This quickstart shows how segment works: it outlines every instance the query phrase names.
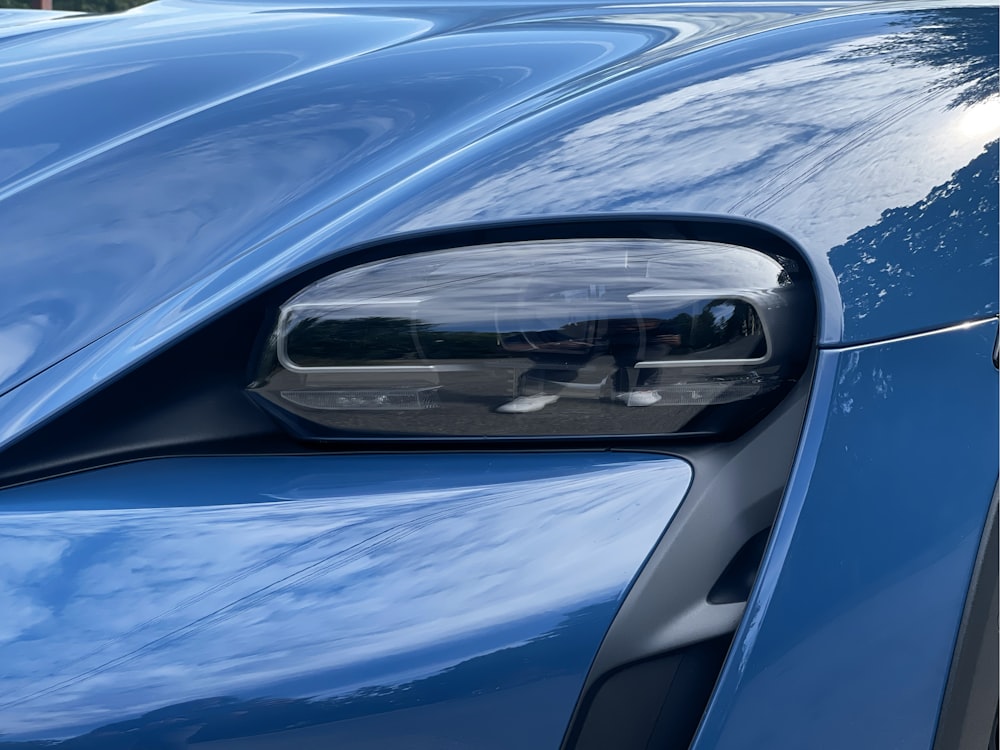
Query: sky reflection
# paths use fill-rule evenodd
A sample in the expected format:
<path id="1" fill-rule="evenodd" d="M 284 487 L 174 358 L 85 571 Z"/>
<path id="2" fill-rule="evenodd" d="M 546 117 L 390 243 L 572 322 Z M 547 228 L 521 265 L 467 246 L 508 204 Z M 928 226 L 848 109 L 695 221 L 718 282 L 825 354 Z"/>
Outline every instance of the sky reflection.
<path id="1" fill-rule="evenodd" d="M 165 460 L 110 469 L 3 492 L 0 543 L 0 597 L 5 615 L 0 644 L 0 732 L 46 737 L 62 727 L 93 725 L 184 700 L 220 695 L 268 695 L 280 685 L 280 695 L 340 695 L 367 685 L 388 685 L 432 674 L 473 656 L 526 641 L 553 629 L 569 611 L 619 598 L 684 494 L 691 471 L 677 460 L 578 455 L 559 458 L 531 456 Z M 356 485 L 390 469 L 409 490 L 359 490 Z M 594 655 L 585 648 L 572 658 L 582 671 Z M 343 476 L 354 476 L 353 489 L 340 490 Z M 142 505 L 121 507 L 140 494 Z M 600 626 L 589 643 L 596 649 Z M 255 481 L 260 492 L 245 491 Z"/>
<path id="2" fill-rule="evenodd" d="M 711 48 L 684 56 L 637 76 L 632 83 L 593 94 L 516 132 L 512 131 L 450 166 L 460 178 L 422 185 L 386 219 L 406 229 L 542 215 L 576 215 L 591 212 L 699 212 L 740 215 L 766 222 L 791 234 L 819 263 L 819 279 L 835 300 L 842 293 L 853 306 L 852 289 L 840 289 L 820 258 L 898 207 L 916 205 L 982 153 L 985 145 L 1000 134 L 1000 121 L 977 115 L 971 128 L 968 115 L 996 97 L 996 9 L 981 8 L 952 13 L 877 13 L 776 30 L 728 43 L 724 69 Z M 855 323 L 848 337 L 862 339 L 964 319 L 983 312 L 983 295 L 934 295 L 941 276 L 935 269 L 917 279 L 925 307 L 914 320 L 911 305 L 890 291 L 883 317 Z M 972 235 L 950 242 L 975 264 L 995 256 L 995 242 Z M 920 51 L 918 41 L 938 36 L 961 43 Z M 985 198 L 996 189 L 987 174 L 968 188 Z M 883 248 L 879 263 L 893 262 L 897 248 Z M 834 300 L 828 315 L 842 316 Z"/>

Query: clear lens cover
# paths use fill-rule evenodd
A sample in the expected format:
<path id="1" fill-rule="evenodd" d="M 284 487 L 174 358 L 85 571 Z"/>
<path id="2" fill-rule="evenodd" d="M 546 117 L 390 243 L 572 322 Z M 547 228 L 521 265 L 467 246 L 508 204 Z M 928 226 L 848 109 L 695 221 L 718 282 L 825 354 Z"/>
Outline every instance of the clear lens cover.
<path id="1" fill-rule="evenodd" d="M 812 334 L 813 305 L 809 286 L 794 262 L 733 245 L 673 240 L 590 239 L 483 245 L 397 257 L 336 273 L 313 284 L 282 305 L 257 377 L 249 390 L 300 436 L 319 440 L 352 437 L 511 437 L 700 434 L 739 430 L 777 400 L 801 372 Z"/>

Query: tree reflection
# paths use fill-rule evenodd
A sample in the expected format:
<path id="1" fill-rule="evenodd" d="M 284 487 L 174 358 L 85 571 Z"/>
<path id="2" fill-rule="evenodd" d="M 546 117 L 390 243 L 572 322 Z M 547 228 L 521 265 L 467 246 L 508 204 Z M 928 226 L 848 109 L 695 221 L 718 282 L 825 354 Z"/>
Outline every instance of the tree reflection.
<path id="1" fill-rule="evenodd" d="M 309 367 L 362 365 L 375 361 L 477 359 L 524 355 L 563 358 L 569 354 L 594 356 L 607 351 L 617 343 L 619 347 L 627 344 L 637 350 L 639 359 L 646 357 L 645 348 L 669 335 L 674 354 L 712 349 L 749 336 L 762 341 L 759 318 L 751 305 L 739 300 L 718 299 L 691 305 L 683 311 L 650 310 L 637 317 L 606 319 L 580 311 L 580 320 L 547 329 L 533 329 L 498 318 L 492 330 L 445 330 L 430 322 L 414 318 L 375 316 L 347 318 L 306 317 L 292 326 L 287 335 L 287 350 L 292 361 L 299 366 Z"/>
<path id="2" fill-rule="evenodd" d="M 409 318 L 371 316 L 345 319 L 308 318 L 297 324 L 289 331 L 287 344 L 289 355 L 296 364 L 307 367 L 334 365 L 343 366 L 366 364 L 372 361 L 443 359 L 466 357 L 476 358 L 496 356 L 499 350 L 496 334 L 491 332 L 441 330 L 426 322 Z"/>
<path id="3" fill-rule="evenodd" d="M 886 55 L 890 64 L 937 67 L 943 72 L 932 89 L 937 90 L 953 90 L 957 91 L 949 107 L 970 106 L 998 93 L 997 69 L 1000 56 L 1000 40 L 997 33 L 999 11 L 995 8 L 990 13 L 981 8 L 949 8 L 911 12 L 901 19 L 890 22 L 891 26 L 907 26 L 907 30 L 874 44 L 852 49 L 849 54 L 852 59 L 860 55 Z"/>
<path id="4" fill-rule="evenodd" d="M 953 302 L 952 306 L 962 309 L 968 299 L 994 300 L 987 308 L 973 311 L 976 315 L 996 312 L 997 287 L 998 207 L 997 181 L 1000 176 L 1000 148 L 995 140 L 971 162 L 954 173 L 948 181 L 933 188 L 925 198 L 911 205 L 885 211 L 878 222 L 855 233 L 843 244 L 830 250 L 830 261 L 840 283 L 847 324 L 876 313 L 890 297 L 893 318 L 908 318 L 912 329 L 942 322 L 924 320 L 928 294 Z"/>

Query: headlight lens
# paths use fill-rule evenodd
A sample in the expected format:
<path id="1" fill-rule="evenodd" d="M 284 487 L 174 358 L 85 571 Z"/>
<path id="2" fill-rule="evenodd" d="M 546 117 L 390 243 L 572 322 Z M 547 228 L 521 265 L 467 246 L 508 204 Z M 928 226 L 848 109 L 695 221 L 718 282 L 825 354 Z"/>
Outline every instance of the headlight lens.
<path id="1" fill-rule="evenodd" d="M 368 264 L 327 276 L 288 300 L 281 308 L 251 393 L 298 435 L 312 440 L 358 436 L 394 438 L 570 437 L 712 434 L 742 429 L 779 398 L 802 372 L 812 336 L 814 306 L 808 281 L 794 261 L 729 244 L 653 239 L 581 239 L 481 245 L 404 256 Z"/>

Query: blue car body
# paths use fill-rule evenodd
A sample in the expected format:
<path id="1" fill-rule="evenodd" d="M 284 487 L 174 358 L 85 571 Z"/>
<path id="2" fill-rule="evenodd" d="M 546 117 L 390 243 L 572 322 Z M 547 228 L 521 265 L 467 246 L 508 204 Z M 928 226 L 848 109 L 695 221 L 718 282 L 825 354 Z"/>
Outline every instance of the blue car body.
<path id="1" fill-rule="evenodd" d="M 164 0 L 113 16 L 0 14 L 0 748 L 412 748 L 691 747 L 695 750 L 957 748 L 956 720 L 970 737 L 993 731 L 997 686 L 962 694 L 962 652 L 979 614 L 974 602 L 997 583 L 982 571 L 997 480 L 998 153 L 997 7 L 978 3 L 376 3 L 366 5 Z M 389 245 L 518 233 L 660 224 L 766 237 L 794 250 L 815 281 L 817 328 L 808 374 L 765 424 L 724 445 L 636 442 L 286 447 L 267 415 L 240 411 L 260 318 L 247 312 L 265 294 L 293 294 L 316 268 L 365 262 Z M 657 675 L 600 723 L 600 695 L 643 665 L 714 642 L 719 658 L 684 682 L 677 661 L 655 705 L 643 706 Z M 768 539 L 750 594 L 714 603 L 704 597 L 737 552 L 758 532 Z M 649 711 L 650 731 L 635 740 L 631 711 Z"/>

